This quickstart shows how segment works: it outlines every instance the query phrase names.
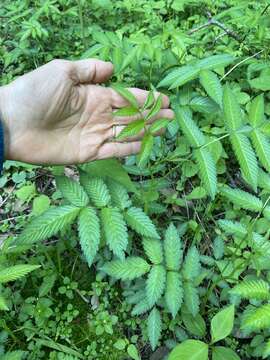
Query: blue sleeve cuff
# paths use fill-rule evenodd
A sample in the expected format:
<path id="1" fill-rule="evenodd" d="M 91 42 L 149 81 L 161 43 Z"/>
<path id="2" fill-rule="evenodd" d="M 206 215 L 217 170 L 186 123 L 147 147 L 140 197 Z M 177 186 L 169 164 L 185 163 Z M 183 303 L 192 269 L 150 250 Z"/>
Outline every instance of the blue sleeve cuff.
<path id="1" fill-rule="evenodd" d="M 3 125 L 1 121 L 1 118 L 0 120 L 0 175 L 2 174 L 4 159 L 4 130 Z"/>

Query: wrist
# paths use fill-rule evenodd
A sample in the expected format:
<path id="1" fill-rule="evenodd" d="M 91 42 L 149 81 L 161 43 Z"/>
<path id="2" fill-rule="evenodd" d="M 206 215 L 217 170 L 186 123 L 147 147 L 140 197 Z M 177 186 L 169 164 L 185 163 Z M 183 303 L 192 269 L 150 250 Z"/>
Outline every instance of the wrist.
<path id="1" fill-rule="evenodd" d="M 10 144 L 9 146 L 10 140 L 10 126 L 9 122 L 10 120 L 9 118 L 7 108 L 8 110 L 8 86 L 3 86 L 1 87 L 0 88 L 0 119 L 3 131 L 4 143 L 4 158 L 5 160 L 9 159 L 9 150 Z"/>

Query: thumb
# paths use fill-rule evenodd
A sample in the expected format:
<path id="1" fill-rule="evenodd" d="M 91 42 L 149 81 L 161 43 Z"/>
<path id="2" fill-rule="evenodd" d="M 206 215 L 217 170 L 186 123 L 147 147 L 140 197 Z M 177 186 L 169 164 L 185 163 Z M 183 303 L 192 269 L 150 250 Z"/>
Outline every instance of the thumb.
<path id="1" fill-rule="evenodd" d="M 81 60 L 73 62 L 74 68 L 73 76 L 76 83 L 101 83 L 106 81 L 112 76 L 113 72 L 113 65 L 112 63 L 99 60 L 95 59 L 91 59 L 87 60 Z"/>

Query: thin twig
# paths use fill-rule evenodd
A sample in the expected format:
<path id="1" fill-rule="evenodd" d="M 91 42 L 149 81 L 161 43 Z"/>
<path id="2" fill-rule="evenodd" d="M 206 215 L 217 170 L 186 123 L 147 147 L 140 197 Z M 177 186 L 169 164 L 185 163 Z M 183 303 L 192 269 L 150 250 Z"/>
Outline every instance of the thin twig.
<path id="1" fill-rule="evenodd" d="M 251 56 L 248 57 L 244 59 L 232 67 L 228 72 L 224 74 L 222 78 L 220 79 L 221 81 L 225 78 L 236 68 L 248 60 L 255 57 L 264 51 L 264 49 L 256 53 Z"/>

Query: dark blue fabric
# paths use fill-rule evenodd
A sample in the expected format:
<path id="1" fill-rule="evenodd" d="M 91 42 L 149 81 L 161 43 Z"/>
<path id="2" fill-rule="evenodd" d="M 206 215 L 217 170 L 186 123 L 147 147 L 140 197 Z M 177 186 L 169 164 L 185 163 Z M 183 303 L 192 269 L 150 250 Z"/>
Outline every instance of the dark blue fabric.
<path id="1" fill-rule="evenodd" d="M 1 122 L 1 118 L 0 121 L 0 176 L 1 174 L 3 169 L 4 155 L 4 133 L 3 124 Z"/>

